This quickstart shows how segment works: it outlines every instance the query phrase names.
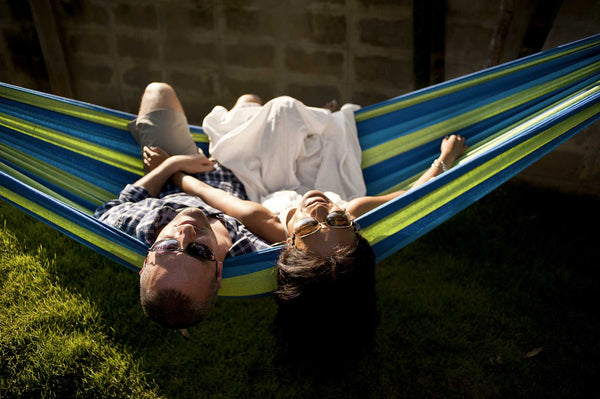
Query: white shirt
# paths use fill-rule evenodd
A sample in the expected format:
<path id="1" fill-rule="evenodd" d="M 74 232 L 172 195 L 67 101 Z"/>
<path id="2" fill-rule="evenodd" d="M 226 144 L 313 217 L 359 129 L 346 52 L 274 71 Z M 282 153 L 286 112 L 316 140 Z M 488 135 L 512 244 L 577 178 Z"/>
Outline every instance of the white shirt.
<path id="1" fill-rule="evenodd" d="M 269 195 L 282 190 L 290 190 L 302 195 L 312 189 L 335 192 L 345 201 L 365 195 L 366 190 L 361 167 L 361 150 L 358 140 L 354 112 L 360 107 L 350 104 L 344 105 L 341 110 L 333 113 L 325 109 L 309 107 L 290 97 L 278 97 L 262 106 L 250 104 L 227 111 L 223 106 L 216 106 L 203 121 L 203 128 L 210 139 L 210 153 L 219 163 L 228 168 L 242 181 L 249 198 L 254 201 L 263 203 Z"/>

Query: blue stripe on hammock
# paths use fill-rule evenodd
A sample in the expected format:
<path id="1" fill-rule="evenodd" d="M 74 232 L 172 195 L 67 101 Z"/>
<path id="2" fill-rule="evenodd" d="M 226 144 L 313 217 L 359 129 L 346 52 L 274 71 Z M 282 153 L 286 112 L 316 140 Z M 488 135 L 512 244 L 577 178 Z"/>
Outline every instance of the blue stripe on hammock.
<path id="1" fill-rule="evenodd" d="M 57 112 L 18 102 L 8 99 L 0 97 L 0 105 L 4 113 L 18 118 L 68 135 L 76 138 L 80 138 L 94 144 L 134 157 L 141 158 L 140 147 L 128 131 L 118 129 Z M 208 148 L 209 144 L 204 142 L 196 142 L 196 145 L 203 150 L 205 154 L 208 154 Z M 194 133 L 203 133 L 202 128 L 197 126 L 190 126 L 190 131 Z"/>
<path id="2" fill-rule="evenodd" d="M 501 71 L 516 67 L 538 59 L 548 58 L 556 54 L 559 54 L 579 47 L 588 45 L 600 40 L 600 33 L 583 39 L 547 50 L 541 53 L 534 54 L 503 64 L 469 74 L 428 87 L 414 91 L 410 93 L 392 98 L 379 103 L 363 107 L 355 113 L 360 114 L 390 105 L 402 100 L 411 99 L 415 98 L 437 91 L 442 88 L 450 87 Z"/>
<path id="3" fill-rule="evenodd" d="M 228 258 L 224 264 L 223 271 L 223 278 L 235 277 L 272 268 L 277 262 L 278 257 L 281 251 L 281 248 L 273 248 L 232 258 Z"/>
<path id="4" fill-rule="evenodd" d="M 21 140 L 17 137 L 18 133 L 4 127 L 0 126 L 0 142 L 30 155 L 31 155 L 39 160 L 60 168 L 62 170 L 86 181 L 93 182 L 95 186 L 99 187 L 116 195 L 121 191 L 126 184 L 136 181 L 140 176 L 97 160 L 91 159 L 83 155 L 65 151 L 65 150 L 45 141 L 32 137 L 27 137 L 26 141 Z"/>
<path id="5" fill-rule="evenodd" d="M 378 255 L 378 261 L 383 259 L 427 232 L 491 191 L 586 127 L 592 124 L 600 118 L 600 114 L 597 114 L 526 156 L 462 195 L 440 207 L 430 214 L 392 236 L 381 241 L 372 246 Z M 512 148 L 537 135 L 549 128 L 572 116 L 574 112 L 570 108 L 550 117 L 510 139 L 498 145 L 482 155 L 460 165 L 400 197 L 387 203 L 386 207 L 381 207 L 364 215 L 358 219 L 358 223 L 364 227 L 373 224 L 419 199 L 459 177 Z M 596 93 L 580 103 L 577 112 L 600 102 L 600 93 Z"/>
<path id="6" fill-rule="evenodd" d="M 534 71 L 519 71 L 516 76 L 511 75 L 421 103 L 377 117 L 364 121 L 357 122 L 357 126 L 361 148 L 365 150 L 381 144 L 386 141 L 407 135 L 413 132 L 435 124 L 454 116 L 471 111 L 511 95 L 545 83 L 553 81 L 559 77 L 578 70 L 599 60 L 600 55 L 590 56 L 594 54 L 598 54 L 599 48 L 586 51 L 588 57 L 555 72 L 553 65 L 542 65 Z M 532 80 L 530 76 L 537 76 Z M 551 64 L 563 64 L 557 62 Z"/>
<path id="7" fill-rule="evenodd" d="M 378 262 L 392 255 L 405 246 L 416 240 L 456 214 L 460 212 L 492 191 L 530 165 L 599 119 L 600 115 L 586 123 L 573 129 L 537 150 L 531 153 L 529 156 L 518 161 L 486 181 L 485 185 L 481 185 L 477 186 L 440 207 L 430 214 L 392 236 L 385 239 L 372 246 L 377 255 Z"/>
<path id="8" fill-rule="evenodd" d="M 375 195 L 407 179 L 424 170 L 432 160 L 439 155 L 439 140 L 425 144 L 370 167 L 363 169 L 363 175 L 367 185 L 367 191 L 369 195 Z M 511 109 L 505 112 L 454 132 L 466 137 L 468 143 L 476 143 L 494 133 L 503 129 L 520 120 L 589 85 L 598 80 L 600 73 L 596 73 L 585 80 L 572 85 L 568 88 L 553 92 Z"/>
<path id="9" fill-rule="evenodd" d="M 108 108 L 78 100 L 75 100 L 47 93 L 43 93 L 33 90 L 13 85 L 7 83 L 3 83 L 3 85 L 11 89 L 54 100 L 68 104 L 77 106 L 82 108 L 100 112 L 104 113 L 121 118 L 125 120 L 130 120 L 135 118 L 135 115 L 129 113 Z"/>
<path id="10" fill-rule="evenodd" d="M 79 107 L 103 113 L 117 117 L 126 121 L 130 121 L 136 118 L 137 115 L 93 104 L 78 100 L 76 100 L 51 94 L 37 91 L 2 82 L 2 86 L 18 91 L 30 94 L 35 96 L 42 97 Z M 202 126 L 190 125 L 190 129 L 192 133 L 197 133 L 204 134 Z"/>
<path id="11" fill-rule="evenodd" d="M 2 186 L 16 194 L 20 195 L 50 211 L 75 223 L 81 226 L 85 226 L 86 230 L 102 236 L 109 240 L 118 243 L 122 247 L 143 255 L 145 255 L 147 247 L 145 244 L 119 230 L 108 226 L 94 218 L 51 197 L 33 188 L 26 185 L 1 171 L 0 172 L 0 182 Z M 132 270 L 138 271 L 140 269 L 124 261 L 115 255 L 52 222 L 43 215 L 33 213 L 10 200 L 3 198 L 6 201 L 16 206 L 31 215 L 42 220 L 47 224 L 63 233 L 73 239 L 81 243 L 124 266 Z"/>
<path id="12" fill-rule="evenodd" d="M 84 240 L 50 221 L 37 214 L 35 214 L 15 203 L 3 197 L 3 200 L 30 215 L 41 221 L 45 224 L 68 237 L 82 244 L 103 256 L 133 271 L 138 272 L 140 269 L 118 257 L 112 253 L 86 240 Z M 1 175 L 0 180 L 1 182 Z"/>
<path id="13" fill-rule="evenodd" d="M 0 102 L 4 113 L 21 119 L 50 129 L 55 130 L 70 136 L 83 139 L 91 143 L 114 150 L 127 155 L 134 156 L 139 156 L 139 147 L 129 132 L 111 127 L 102 125 L 82 119 L 11 100 L 0 98 Z"/>
<path id="14" fill-rule="evenodd" d="M 48 188 L 51 190 L 86 209 L 93 213 L 98 206 L 98 205 L 87 200 L 75 194 L 44 179 L 24 169 L 19 166 L 7 161 L 1 161 L 6 165 Z"/>
<path id="15" fill-rule="evenodd" d="M 410 191 L 404 195 L 397 198 L 386 203 L 386 206 L 380 207 L 366 214 L 361 216 L 358 220 L 361 226 L 365 227 L 383 219 L 393 213 L 407 205 L 439 188 L 447 183 L 468 172 L 519 144 L 535 136 L 541 131 L 559 122 L 572 115 L 572 107 L 566 110 L 547 118 L 516 136 L 509 139 L 501 143 L 490 149 L 485 153 L 451 169 L 447 172 L 422 185 L 417 189 Z M 594 104 L 600 96 L 599 94 L 594 94 L 593 96 L 581 102 L 577 109 L 578 112 Z"/>

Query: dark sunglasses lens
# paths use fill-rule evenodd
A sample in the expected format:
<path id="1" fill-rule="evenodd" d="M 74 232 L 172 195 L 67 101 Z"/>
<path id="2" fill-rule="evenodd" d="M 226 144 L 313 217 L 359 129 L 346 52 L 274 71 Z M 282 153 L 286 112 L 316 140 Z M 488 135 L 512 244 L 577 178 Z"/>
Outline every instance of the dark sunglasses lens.
<path id="1" fill-rule="evenodd" d="M 333 227 L 337 226 L 346 227 L 350 225 L 350 221 L 348 217 L 345 213 L 338 212 L 335 212 L 328 214 L 326 220 L 328 225 Z"/>
<path id="2" fill-rule="evenodd" d="M 202 244 L 196 243 L 190 243 L 186 249 L 189 254 L 194 257 L 203 260 L 215 260 L 214 254 L 211 249 L 206 246 Z"/>
<path id="3" fill-rule="evenodd" d="M 296 234 L 301 236 L 303 235 L 308 234 L 312 232 L 316 229 L 319 224 L 317 220 L 312 218 L 306 218 L 299 220 L 295 223 L 294 228 L 295 235 Z"/>

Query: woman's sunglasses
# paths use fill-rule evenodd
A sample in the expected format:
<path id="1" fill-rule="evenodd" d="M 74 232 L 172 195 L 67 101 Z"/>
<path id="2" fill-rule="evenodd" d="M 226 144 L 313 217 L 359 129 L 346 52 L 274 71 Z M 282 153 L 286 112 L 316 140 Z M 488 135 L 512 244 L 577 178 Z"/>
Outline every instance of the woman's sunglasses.
<path id="1" fill-rule="evenodd" d="M 188 245 L 184 248 L 180 248 L 177 240 L 172 238 L 168 238 L 154 243 L 147 252 L 155 252 L 159 253 L 172 252 L 183 252 L 201 261 L 217 261 L 213 251 L 209 247 L 204 244 L 193 242 Z"/>
<path id="2" fill-rule="evenodd" d="M 338 229 L 351 227 L 355 226 L 354 221 L 350 220 L 349 216 L 344 211 L 335 211 L 328 214 L 325 219 L 325 222 L 320 222 L 316 219 L 312 217 L 303 218 L 296 221 L 293 227 L 292 245 L 294 245 L 295 237 L 298 236 L 302 238 L 315 233 L 323 227 L 327 226 Z"/>

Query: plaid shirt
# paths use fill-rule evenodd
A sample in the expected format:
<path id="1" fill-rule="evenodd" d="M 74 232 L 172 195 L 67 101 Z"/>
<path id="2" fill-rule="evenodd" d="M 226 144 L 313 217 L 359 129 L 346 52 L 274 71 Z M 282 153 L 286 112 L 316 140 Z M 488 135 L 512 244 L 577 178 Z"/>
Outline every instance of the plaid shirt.
<path id="1" fill-rule="evenodd" d="M 227 257 L 237 256 L 271 247 L 270 245 L 250 232 L 242 223 L 218 210 L 209 206 L 199 198 L 182 192 L 172 183 L 167 183 L 157 197 L 150 197 L 148 191 L 142 187 L 129 184 L 121 191 L 119 198 L 107 202 L 96 210 L 95 217 L 105 223 L 117 228 L 149 245 L 154 242 L 159 231 L 175 217 L 179 210 L 191 207 L 199 208 L 209 217 L 215 218 L 221 221 L 226 227 L 233 244 L 228 252 Z M 221 189 L 239 198 L 247 199 L 243 186 L 231 171 L 217 164 L 214 171 L 201 173 L 194 176 L 210 185 Z"/>

